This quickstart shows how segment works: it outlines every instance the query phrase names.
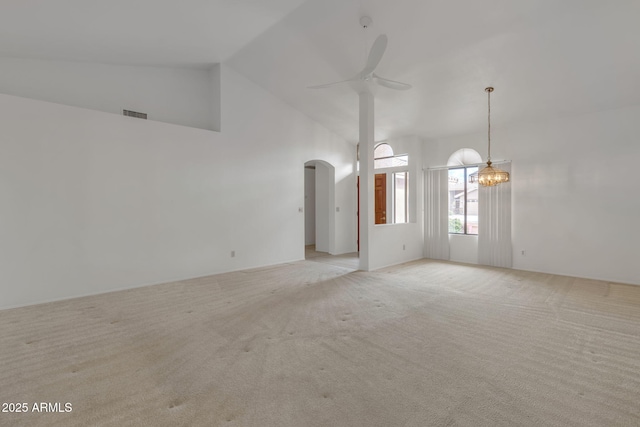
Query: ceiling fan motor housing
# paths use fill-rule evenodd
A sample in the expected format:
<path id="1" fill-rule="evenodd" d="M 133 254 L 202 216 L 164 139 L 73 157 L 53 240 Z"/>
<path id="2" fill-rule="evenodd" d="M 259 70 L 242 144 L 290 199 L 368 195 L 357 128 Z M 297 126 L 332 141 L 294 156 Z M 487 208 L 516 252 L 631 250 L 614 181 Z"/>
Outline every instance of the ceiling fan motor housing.
<path id="1" fill-rule="evenodd" d="M 364 28 L 366 28 L 372 25 L 372 19 L 368 16 L 362 16 L 360 19 L 360 25 Z"/>

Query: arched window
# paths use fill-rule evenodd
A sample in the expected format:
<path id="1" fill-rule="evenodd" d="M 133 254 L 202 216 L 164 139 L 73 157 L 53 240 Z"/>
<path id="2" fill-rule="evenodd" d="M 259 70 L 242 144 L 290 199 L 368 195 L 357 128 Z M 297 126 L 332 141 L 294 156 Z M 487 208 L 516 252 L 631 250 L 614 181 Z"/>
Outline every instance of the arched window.
<path id="1" fill-rule="evenodd" d="M 474 165 L 482 163 L 482 159 L 480 155 L 476 150 L 468 148 L 462 148 L 453 153 L 448 159 L 447 166 L 453 166 Z"/>
<path id="2" fill-rule="evenodd" d="M 399 167 L 408 165 L 408 155 L 394 155 L 393 148 L 387 143 L 380 143 L 375 147 L 374 152 L 374 169 L 386 168 L 391 167 Z"/>
<path id="3" fill-rule="evenodd" d="M 387 143 L 380 143 L 375 147 L 374 152 L 374 158 L 378 159 L 376 158 L 392 157 L 394 154 L 392 147 Z"/>

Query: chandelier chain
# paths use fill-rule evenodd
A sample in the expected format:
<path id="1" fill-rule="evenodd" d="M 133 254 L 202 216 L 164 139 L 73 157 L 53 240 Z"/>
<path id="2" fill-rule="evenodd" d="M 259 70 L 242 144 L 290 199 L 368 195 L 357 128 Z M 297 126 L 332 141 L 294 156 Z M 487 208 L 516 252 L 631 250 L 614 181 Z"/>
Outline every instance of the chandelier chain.
<path id="1" fill-rule="evenodd" d="M 487 159 L 490 163 L 491 159 L 491 132 L 490 113 L 491 113 L 490 106 L 490 100 L 491 90 L 487 90 L 488 98 L 488 157 Z"/>

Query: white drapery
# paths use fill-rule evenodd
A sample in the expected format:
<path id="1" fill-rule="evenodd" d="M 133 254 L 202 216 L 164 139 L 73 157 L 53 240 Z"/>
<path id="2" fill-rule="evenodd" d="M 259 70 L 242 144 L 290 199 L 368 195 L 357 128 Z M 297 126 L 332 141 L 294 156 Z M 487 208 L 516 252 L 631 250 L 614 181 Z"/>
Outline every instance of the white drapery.
<path id="1" fill-rule="evenodd" d="M 425 255 L 426 258 L 449 260 L 449 248 L 448 215 L 448 169 L 440 169 L 438 170 L 427 170 L 425 174 Z"/>
<path id="2" fill-rule="evenodd" d="M 512 268 L 511 216 L 511 183 L 507 182 L 493 187 L 485 187 L 479 186 L 479 200 L 478 263 L 484 265 Z M 511 173 L 511 162 L 500 163 L 499 168 Z"/>

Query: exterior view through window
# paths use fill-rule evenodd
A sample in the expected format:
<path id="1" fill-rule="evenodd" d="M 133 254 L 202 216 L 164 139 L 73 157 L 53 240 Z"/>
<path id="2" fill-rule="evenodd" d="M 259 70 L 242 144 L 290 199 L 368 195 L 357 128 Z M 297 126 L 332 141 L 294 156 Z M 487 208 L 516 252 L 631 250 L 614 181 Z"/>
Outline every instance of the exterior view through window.
<path id="1" fill-rule="evenodd" d="M 395 172 L 393 181 L 394 187 L 394 223 L 404 223 L 408 222 L 408 172 Z"/>
<path id="2" fill-rule="evenodd" d="M 471 177 L 477 175 L 478 171 L 478 166 L 469 167 L 451 168 L 448 172 L 448 177 L 449 233 L 476 235 L 478 234 L 478 182 L 472 182 Z"/>

